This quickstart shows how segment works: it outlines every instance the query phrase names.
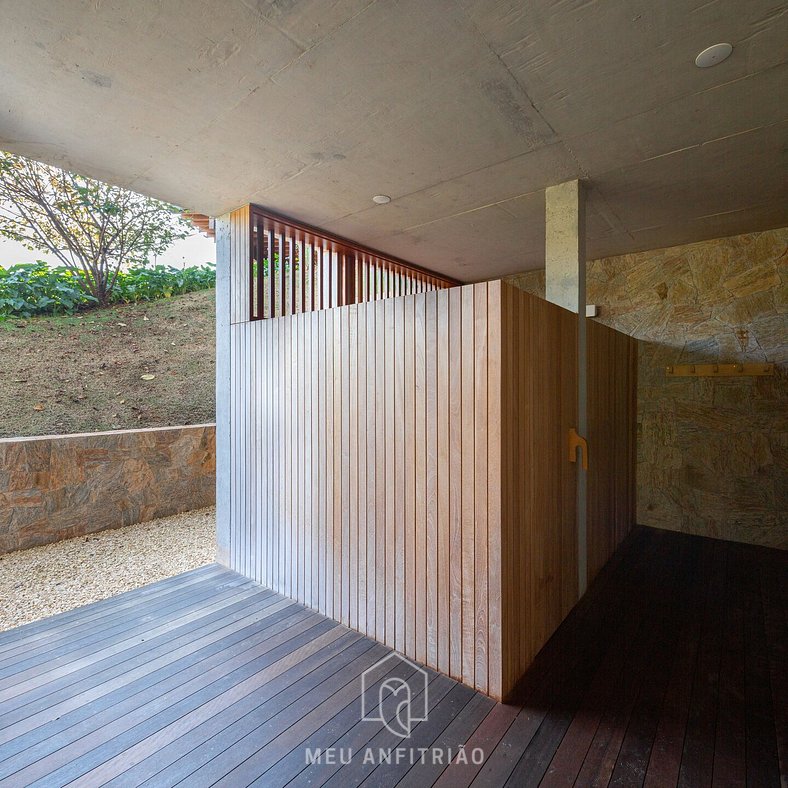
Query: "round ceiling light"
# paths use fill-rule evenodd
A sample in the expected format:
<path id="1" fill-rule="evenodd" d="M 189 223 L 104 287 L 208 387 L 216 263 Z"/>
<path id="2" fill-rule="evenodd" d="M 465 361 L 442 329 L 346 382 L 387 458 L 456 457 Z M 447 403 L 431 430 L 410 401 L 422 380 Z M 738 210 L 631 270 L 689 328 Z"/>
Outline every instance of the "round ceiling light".
<path id="1" fill-rule="evenodd" d="M 390 196 L 386 195 L 375 195 L 372 199 L 375 204 L 381 205 L 389 203 L 391 200 Z"/>
<path id="2" fill-rule="evenodd" d="M 700 68 L 706 68 L 714 66 L 720 63 L 729 57 L 732 52 L 733 48 L 730 43 L 718 43 L 705 49 L 698 54 L 695 60 L 695 65 Z"/>

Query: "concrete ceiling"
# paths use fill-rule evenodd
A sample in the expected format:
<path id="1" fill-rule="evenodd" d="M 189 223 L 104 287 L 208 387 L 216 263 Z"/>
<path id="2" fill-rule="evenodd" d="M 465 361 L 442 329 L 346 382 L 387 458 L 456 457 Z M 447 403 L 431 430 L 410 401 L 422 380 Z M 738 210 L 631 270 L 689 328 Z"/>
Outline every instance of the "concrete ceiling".
<path id="1" fill-rule="evenodd" d="M 543 266 L 543 188 L 579 176 L 589 182 L 588 253 L 593 258 L 788 224 L 788 182 L 786 170 L 788 12 L 784 3 L 773 0 L 447 0 L 61 0 L 0 0 L 0 147 L 78 171 L 215 216 L 252 201 L 466 281 Z M 734 44 L 734 55 L 715 68 L 699 69 L 692 64 L 698 51 L 722 40 Z M 389 205 L 374 206 L 370 197 L 382 193 L 393 197 Z"/>

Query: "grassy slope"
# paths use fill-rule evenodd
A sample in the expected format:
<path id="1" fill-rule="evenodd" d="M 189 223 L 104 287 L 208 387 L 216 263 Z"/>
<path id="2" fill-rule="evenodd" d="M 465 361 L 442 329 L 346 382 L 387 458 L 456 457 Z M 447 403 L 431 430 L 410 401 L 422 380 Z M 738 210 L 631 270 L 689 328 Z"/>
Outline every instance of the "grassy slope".
<path id="1" fill-rule="evenodd" d="M 214 370 L 215 366 L 214 289 L 153 302 L 88 312 L 79 316 L 0 321 L 0 437 L 30 436 L 197 423 L 214 420 Z M 155 374 L 152 381 L 141 380 L 142 374 Z"/>

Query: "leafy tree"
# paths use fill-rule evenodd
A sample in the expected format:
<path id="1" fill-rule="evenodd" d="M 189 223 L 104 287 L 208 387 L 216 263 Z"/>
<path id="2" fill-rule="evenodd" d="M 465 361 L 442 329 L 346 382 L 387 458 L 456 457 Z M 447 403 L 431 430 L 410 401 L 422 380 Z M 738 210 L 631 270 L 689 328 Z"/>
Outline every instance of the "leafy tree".
<path id="1" fill-rule="evenodd" d="M 131 266 L 144 266 L 152 255 L 160 254 L 176 240 L 189 234 L 190 226 L 175 206 L 114 186 L 9 153 L 0 151 L 0 235 L 22 243 L 29 249 L 47 251 L 53 254 L 68 268 L 76 273 L 87 292 L 102 306 L 108 304 L 120 270 Z"/>

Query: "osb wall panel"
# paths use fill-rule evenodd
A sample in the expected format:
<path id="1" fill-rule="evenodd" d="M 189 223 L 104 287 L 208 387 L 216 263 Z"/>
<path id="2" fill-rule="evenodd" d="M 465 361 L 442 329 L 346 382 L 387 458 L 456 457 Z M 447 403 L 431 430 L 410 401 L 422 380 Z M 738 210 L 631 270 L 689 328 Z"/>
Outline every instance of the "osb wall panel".
<path id="1" fill-rule="evenodd" d="M 788 393 L 786 382 L 788 359 L 788 228 L 591 261 L 588 266 L 588 301 L 600 306 L 600 321 L 639 339 L 638 396 L 637 499 L 638 523 L 652 526 L 783 548 L 788 547 Z M 728 362 L 761 361 L 776 363 L 776 377 L 730 378 L 667 378 L 664 373 L 665 365 L 696 362 Z M 535 271 L 508 279 L 520 288 L 544 296 L 544 271 Z"/>
<path id="2" fill-rule="evenodd" d="M 213 504 L 215 499 L 215 429 L 213 425 L 134 430 L 21 439 L 0 439 L 0 553 L 21 549 L 144 521 Z"/>

